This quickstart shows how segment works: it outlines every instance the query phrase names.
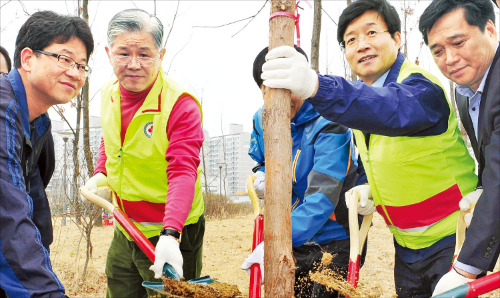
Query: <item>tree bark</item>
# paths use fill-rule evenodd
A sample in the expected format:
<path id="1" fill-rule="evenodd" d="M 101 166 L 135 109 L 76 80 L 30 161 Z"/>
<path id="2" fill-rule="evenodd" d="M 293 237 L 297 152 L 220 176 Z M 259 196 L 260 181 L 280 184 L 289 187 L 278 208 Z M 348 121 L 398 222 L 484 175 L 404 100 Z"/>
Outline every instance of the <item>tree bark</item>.
<path id="1" fill-rule="evenodd" d="M 290 91 L 282 89 L 272 89 L 266 88 L 264 92 L 264 99 L 263 122 L 265 148 L 266 172 L 264 210 L 265 225 L 264 230 L 265 254 L 264 258 L 265 274 L 265 297 L 294 297 L 295 267 L 292 253 L 291 230 L 291 189 L 292 147 L 290 127 Z M 269 49 L 284 45 L 294 46 L 294 19 L 287 17 L 278 16 L 270 19 L 270 36 Z M 271 14 L 281 11 L 295 15 L 295 0 L 272 0 Z"/>
<path id="2" fill-rule="evenodd" d="M 321 27 L 322 5 L 321 0 L 314 0 L 314 14 L 313 29 L 311 43 L 311 67 L 319 74 L 319 55 L 320 41 Z"/>

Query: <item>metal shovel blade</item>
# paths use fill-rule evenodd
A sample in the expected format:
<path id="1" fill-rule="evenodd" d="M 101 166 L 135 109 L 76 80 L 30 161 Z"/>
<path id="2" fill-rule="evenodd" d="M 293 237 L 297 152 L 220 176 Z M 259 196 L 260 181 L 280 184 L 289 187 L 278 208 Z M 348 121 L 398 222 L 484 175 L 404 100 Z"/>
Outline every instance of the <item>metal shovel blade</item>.
<path id="1" fill-rule="evenodd" d="M 169 293 L 165 291 L 163 282 L 153 282 L 143 281 L 142 284 L 143 287 L 150 289 L 162 294 L 166 294 L 168 295 Z M 204 285 L 210 284 L 215 282 L 217 282 L 208 275 L 206 276 L 205 276 L 193 279 L 186 281 L 189 283 L 193 283 L 197 284 Z"/>
<path id="2" fill-rule="evenodd" d="M 165 262 L 163 269 L 163 274 L 167 277 L 169 277 L 175 279 L 179 281 L 180 280 L 180 276 L 173 268 L 170 264 L 166 263 Z"/>

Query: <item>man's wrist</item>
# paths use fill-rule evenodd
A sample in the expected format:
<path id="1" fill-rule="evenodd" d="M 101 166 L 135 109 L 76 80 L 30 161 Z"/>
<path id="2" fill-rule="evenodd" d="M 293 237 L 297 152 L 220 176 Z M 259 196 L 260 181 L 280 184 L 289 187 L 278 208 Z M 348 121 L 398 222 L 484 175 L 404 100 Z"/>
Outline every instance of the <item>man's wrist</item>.
<path id="1" fill-rule="evenodd" d="M 161 236 L 170 236 L 177 240 L 180 244 L 181 238 L 181 232 L 178 231 L 172 228 L 165 228 L 161 230 L 160 235 Z"/>
<path id="2" fill-rule="evenodd" d="M 476 279 L 477 275 L 475 274 L 470 273 L 466 271 L 456 267 L 455 265 L 453 268 L 458 274 L 459 274 L 467 278 L 472 279 Z"/>

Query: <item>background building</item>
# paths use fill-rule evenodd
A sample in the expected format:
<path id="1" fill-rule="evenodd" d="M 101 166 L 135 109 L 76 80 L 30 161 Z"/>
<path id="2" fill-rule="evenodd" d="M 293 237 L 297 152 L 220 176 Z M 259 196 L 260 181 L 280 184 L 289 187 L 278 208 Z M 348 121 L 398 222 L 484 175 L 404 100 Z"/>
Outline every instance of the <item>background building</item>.
<path id="1" fill-rule="evenodd" d="M 210 137 L 206 130 L 205 135 L 204 149 L 201 153 L 205 155 L 205 165 L 206 181 L 202 181 L 206 186 L 204 191 L 230 196 L 246 195 L 247 191 L 246 184 L 246 177 L 254 173 L 250 170 L 255 166 L 255 162 L 249 157 L 248 152 L 250 140 L 250 133 L 243 131 L 243 125 L 239 124 L 230 124 L 229 133 L 221 136 Z"/>

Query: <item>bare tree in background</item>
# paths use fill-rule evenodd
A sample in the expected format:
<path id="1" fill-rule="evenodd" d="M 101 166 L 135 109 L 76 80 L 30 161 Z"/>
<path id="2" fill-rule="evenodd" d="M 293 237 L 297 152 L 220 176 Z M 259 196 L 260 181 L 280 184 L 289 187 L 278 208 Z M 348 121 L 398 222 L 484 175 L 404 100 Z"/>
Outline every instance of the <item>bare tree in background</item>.
<path id="1" fill-rule="evenodd" d="M 358 79 L 358 77 L 350 67 L 348 63 L 345 63 L 345 54 L 344 56 L 344 62 L 347 66 L 347 69 L 349 73 L 348 76 L 351 81 L 357 81 Z M 346 0 L 347 2 L 347 6 L 351 5 L 352 1 L 350 0 Z M 347 74 L 346 77 L 347 79 Z"/>
<path id="2" fill-rule="evenodd" d="M 311 43 L 311 67 L 319 74 L 319 51 L 320 45 L 321 25 L 322 7 L 321 0 L 314 0 L 314 14 L 313 29 Z"/>

